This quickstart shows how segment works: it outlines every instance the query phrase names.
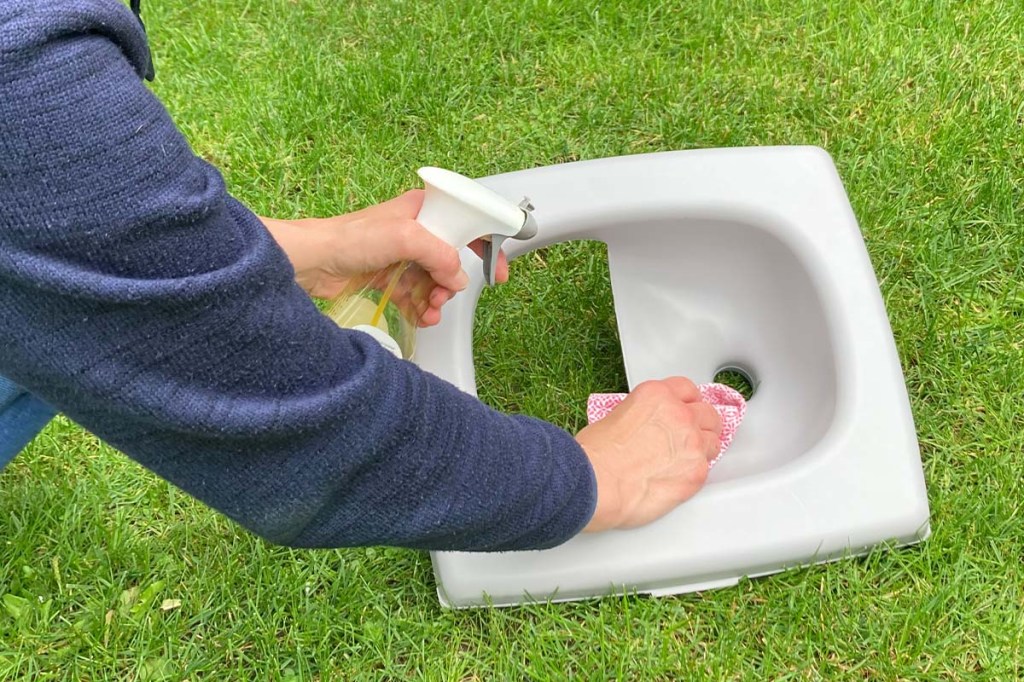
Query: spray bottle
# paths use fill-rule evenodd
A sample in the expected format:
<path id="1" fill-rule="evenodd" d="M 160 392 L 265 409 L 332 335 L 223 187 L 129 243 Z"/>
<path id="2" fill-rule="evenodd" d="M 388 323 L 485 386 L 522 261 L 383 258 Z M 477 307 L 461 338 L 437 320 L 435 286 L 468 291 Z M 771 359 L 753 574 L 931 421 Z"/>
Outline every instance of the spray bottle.
<path id="1" fill-rule="evenodd" d="M 416 219 L 426 229 L 455 248 L 462 248 L 477 239 L 484 238 L 483 268 L 486 284 L 493 285 L 502 242 L 509 238 L 524 240 L 536 235 L 537 227 L 532 215 L 533 207 L 526 197 L 517 205 L 467 177 L 437 167 L 423 167 L 417 171 L 425 186 L 424 203 Z M 326 314 L 339 325 L 367 333 L 399 358 L 412 360 L 415 349 L 415 335 L 420 315 L 425 310 L 434 282 L 417 264 L 403 262 L 352 280 L 332 302 Z"/>

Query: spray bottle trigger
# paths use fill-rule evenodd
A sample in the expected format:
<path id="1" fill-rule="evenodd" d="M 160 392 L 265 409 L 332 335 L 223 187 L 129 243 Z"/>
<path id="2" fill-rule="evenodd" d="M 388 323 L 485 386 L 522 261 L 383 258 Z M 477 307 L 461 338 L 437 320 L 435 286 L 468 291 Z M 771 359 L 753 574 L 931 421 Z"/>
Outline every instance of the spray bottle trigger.
<path id="1" fill-rule="evenodd" d="M 488 286 L 493 286 L 495 282 L 497 262 L 501 251 L 501 245 L 506 237 L 499 235 L 491 235 L 490 238 L 483 241 L 483 268 L 485 281 Z"/>
<path id="2" fill-rule="evenodd" d="M 537 234 L 537 225 L 532 213 L 534 207 L 528 197 L 524 197 L 518 205 L 524 215 L 524 221 L 522 226 L 516 234 L 511 236 L 496 234 L 489 235 L 483 239 L 483 268 L 485 281 L 488 286 L 493 286 L 495 282 L 497 264 L 501 251 L 501 247 L 504 241 L 509 238 L 520 240 L 528 240 Z"/>

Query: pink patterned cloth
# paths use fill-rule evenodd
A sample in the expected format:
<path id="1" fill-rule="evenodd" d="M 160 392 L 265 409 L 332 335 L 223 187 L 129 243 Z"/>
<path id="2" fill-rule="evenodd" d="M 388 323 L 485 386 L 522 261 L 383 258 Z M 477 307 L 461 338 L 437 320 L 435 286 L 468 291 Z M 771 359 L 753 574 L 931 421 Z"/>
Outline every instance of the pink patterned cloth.
<path id="1" fill-rule="evenodd" d="M 722 422 L 722 430 L 720 436 L 721 448 L 718 455 L 709 463 L 709 467 L 713 467 L 731 443 L 736 431 L 743 419 L 747 403 L 739 392 L 722 384 L 711 383 L 698 386 L 704 401 L 710 403 L 720 415 Z M 598 393 L 589 395 L 587 406 L 588 423 L 592 424 L 607 416 L 628 394 L 622 393 Z"/>

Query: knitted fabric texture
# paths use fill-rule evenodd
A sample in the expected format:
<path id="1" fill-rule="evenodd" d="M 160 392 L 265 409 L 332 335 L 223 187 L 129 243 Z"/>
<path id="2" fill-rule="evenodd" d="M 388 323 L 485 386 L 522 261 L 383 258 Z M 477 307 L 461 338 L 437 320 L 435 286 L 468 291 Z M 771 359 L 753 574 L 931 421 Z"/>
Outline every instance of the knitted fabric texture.
<path id="1" fill-rule="evenodd" d="M 712 405 L 718 413 L 722 422 L 722 430 L 720 436 L 720 449 L 718 455 L 709 462 L 709 468 L 714 466 L 731 444 L 736 432 L 744 417 L 746 408 L 746 401 L 738 391 L 722 384 L 711 383 L 698 386 L 704 401 Z M 621 393 L 599 393 L 589 395 L 587 406 L 588 423 L 592 424 L 606 417 L 629 394 Z"/>
<path id="2" fill-rule="evenodd" d="M 169 481 L 270 541 L 308 548 L 378 544 L 449 550 L 507 550 L 551 547 L 571 538 L 591 519 L 596 498 L 594 475 L 585 454 L 570 434 L 538 419 L 499 414 L 453 386 L 391 355 L 364 333 L 340 329 L 323 316 L 299 287 L 289 261 L 256 216 L 227 193 L 220 173 L 194 155 L 162 106 L 139 79 L 148 64 L 145 34 L 128 8 L 116 0 L 3 0 L 0 4 L 0 374 Z"/>

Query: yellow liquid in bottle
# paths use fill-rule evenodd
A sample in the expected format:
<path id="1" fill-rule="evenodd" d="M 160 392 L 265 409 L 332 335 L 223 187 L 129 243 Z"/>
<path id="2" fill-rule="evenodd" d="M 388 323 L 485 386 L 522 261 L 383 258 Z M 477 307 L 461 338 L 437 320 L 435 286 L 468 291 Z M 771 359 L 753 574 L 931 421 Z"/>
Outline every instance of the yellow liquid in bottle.
<path id="1" fill-rule="evenodd" d="M 409 263 L 401 263 L 383 271 L 354 279 L 327 309 L 326 314 L 338 325 L 347 328 L 354 328 L 361 325 L 373 326 L 391 336 L 400 348 L 403 358 L 412 359 L 415 346 L 415 333 L 419 316 L 417 312 L 416 298 L 417 288 L 411 284 L 398 301 L 395 296 L 399 284 L 409 268 Z"/>

